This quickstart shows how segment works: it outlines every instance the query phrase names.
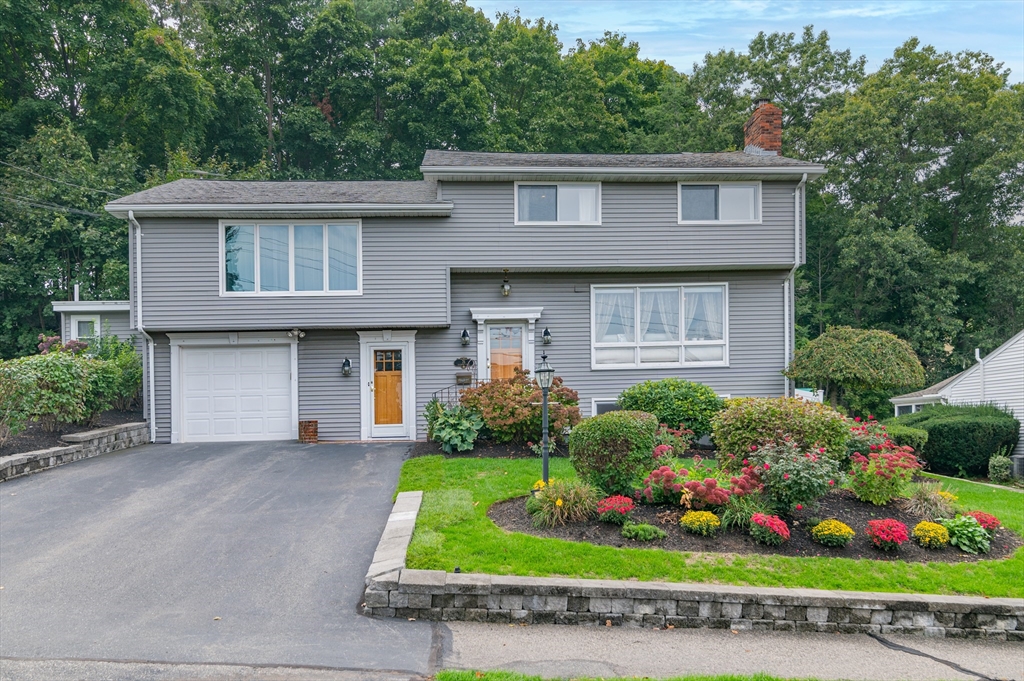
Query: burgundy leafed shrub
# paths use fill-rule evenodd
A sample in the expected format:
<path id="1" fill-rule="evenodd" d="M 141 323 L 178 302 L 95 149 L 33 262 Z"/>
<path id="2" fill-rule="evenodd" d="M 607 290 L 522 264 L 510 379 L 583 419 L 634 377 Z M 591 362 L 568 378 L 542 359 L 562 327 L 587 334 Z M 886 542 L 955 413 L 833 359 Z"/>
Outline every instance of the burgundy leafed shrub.
<path id="1" fill-rule="evenodd" d="M 461 392 L 460 403 L 480 415 L 492 438 L 498 442 L 524 443 L 541 439 L 542 414 L 541 410 L 542 392 L 536 382 L 529 377 L 527 372 L 517 368 L 512 378 L 494 380 L 474 388 L 467 388 Z M 563 385 L 561 377 L 555 377 L 549 390 L 549 436 L 553 442 L 558 442 L 566 428 L 574 427 L 581 419 L 578 403 L 578 393 Z"/>

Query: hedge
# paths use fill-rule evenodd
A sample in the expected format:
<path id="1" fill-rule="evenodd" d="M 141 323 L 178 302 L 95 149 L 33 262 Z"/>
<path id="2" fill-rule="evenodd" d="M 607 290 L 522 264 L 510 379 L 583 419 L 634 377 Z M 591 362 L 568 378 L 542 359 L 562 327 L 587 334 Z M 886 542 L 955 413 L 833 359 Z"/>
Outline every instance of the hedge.
<path id="1" fill-rule="evenodd" d="M 653 414 L 661 422 L 672 428 L 678 428 L 681 424 L 694 433 L 694 437 L 698 439 L 711 433 L 711 418 L 725 407 L 724 400 L 718 397 L 712 389 L 706 385 L 672 377 L 656 381 L 649 380 L 635 385 L 622 392 L 618 399 L 619 406 L 625 410 L 641 411 Z"/>
<path id="2" fill-rule="evenodd" d="M 1020 422 L 1010 414 L 993 405 L 960 406 L 946 405 L 925 406 L 920 412 L 891 419 L 887 423 L 889 428 L 907 426 L 926 431 L 928 435 L 920 454 L 933 472 L 950 475 L 987 475 L 989 459 L 1003 448 L 1014 449 L 1019 438 Z"/>
<path id="3" fill-rule="evenodd" d="M 713 439 L 720 456 L 742 458 L 750 452 L 752 446 L 760 446 L 781 441 L 788 437 L 804 451 L 813 447 L 824 447 L 830 457 L 841 460 L 846 458 L 845 444 L 849 434 L 849 427 L 844 416 L 826 405 L 793 398 L 734 398 L 727 401 L 727 407 L 713 418 Z"/>
<path id="4" fill-rule="evenodd" d="M 631 495 L 635 490 L 635 483 L 650 471 L 655 465 L 653 453 L 655 436 L 658 426 L 658 419 L 646 412 L 621 410 L 608 412 L 584 420 L 572 430 L 569 436 L 569 453 L 572 464 L 580 478 L 610 494 L 622 494 Z"/>
<path id="5" fill-rule="evenodd" d="M 911 447 L 918 454 L 922 453 L 928 439 L 928 433 L 926 430 L 897 423 L 889 423 L 886 427 L 886 433 L 891 440 L 898 445 Z"/>

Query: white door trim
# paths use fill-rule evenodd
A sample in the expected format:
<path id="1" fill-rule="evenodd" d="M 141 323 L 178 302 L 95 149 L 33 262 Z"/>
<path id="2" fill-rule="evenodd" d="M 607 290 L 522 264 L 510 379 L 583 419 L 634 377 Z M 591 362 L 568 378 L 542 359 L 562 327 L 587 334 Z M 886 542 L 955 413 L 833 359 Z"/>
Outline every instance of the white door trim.
<path id="1" fill-rule="evenodd" d="M 223 332 L 219 333 L 167 333 L 170 343 L 171 405 L 171 443 L 184 442 L 180 422 L 182 409 L 181 376 L 181 366 L 180 355 L 182 346 L 214 347 L 223 346 L 289 345 L 291 364 L 290 376 L 291 390 L 291 439 L 298 439 L 298 394 L 297 339 L 288 337 L 285 332 L 273 333 L 247 332 Z"/>
<path id="2" fill-rule="evenodd" d="M 377 348 L 399 349 L 403 351 L 403 372 L 402 376 L 403 394 L 403 422 L 404 434 L 377 439 L 404 439 L 413 440 L 417 439 L 416 380 L 415 343 L 416 330 L 378 330 L 376 331 L 357 331 L 360 343 L 359 379 L 360 383 L 360 439 L 365 440 L 372 440 L 373 400 L 372 386 L 373 378 L 373 350 Z"/>
<path id="3" fill-rule="evenodd" d="M 535 331 L 536 323 L 543 311 L 543 307 L 506 307 L 504 308 L 470 308 L 472 319 L 477 322 L 477 372 L 479 380 L 490 380 L 490 372 L 488 358 L 489 349 L 487 327 L 488 322 L 509 321 L 520 321 L 526 326 L 526 340 L 523 350 L 523 368 L 532 373 L 535 366 Z"/>

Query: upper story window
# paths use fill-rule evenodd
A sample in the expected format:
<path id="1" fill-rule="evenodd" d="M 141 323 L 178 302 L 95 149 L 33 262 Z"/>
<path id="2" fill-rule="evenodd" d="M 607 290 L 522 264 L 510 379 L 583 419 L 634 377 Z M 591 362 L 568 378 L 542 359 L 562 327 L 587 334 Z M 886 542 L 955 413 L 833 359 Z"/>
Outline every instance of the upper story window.
<path id="1" fill-rule="evenodd" d="M 601 183 L 534 183 L 516 182 L 516 224 L 601 224 Z"/>
<path id="2" fill-rule="evenodd" d="M 592 286 L 592 367 L 596 369 L 706 365 L 726 366 L 728 362 L 728 297 L 726 284 L 693 285 L 605 286 Z"/>
<path id="3" fill-rule="evenodd" d="M 357 294 L 361 292 L 361 225 L 358 221 L 286 224 L 279 223 L 222 224 L 222 289 L 225 294 L 293 295 L 329 294 L 334 295 Z"/>
<path id="4" fill-rule="evenodd" d="M 759 223 L 761 219 L 761 187 L 759 182 L 687 183 L 678 184 L 679 224 L 696 223 Z"/>

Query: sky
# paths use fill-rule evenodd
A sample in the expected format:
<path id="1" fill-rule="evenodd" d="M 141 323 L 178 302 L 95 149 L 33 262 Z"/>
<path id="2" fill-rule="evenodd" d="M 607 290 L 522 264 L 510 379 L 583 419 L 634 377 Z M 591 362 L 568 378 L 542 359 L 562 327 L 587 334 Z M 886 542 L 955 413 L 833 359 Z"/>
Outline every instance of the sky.
<path id="1" fill-rule="evenodd" d="M 942 51 L 956 52 L 966 50 L 986 52 L 1011 71 L 1010 82 L 1024 82 L 1024 0 L 469 0 L 469 4 L 480 9 L 492 20 L 497 12 L 513 12 L 517 7 L 524 18 L 543 18 L 559 25 L 559 39 L 568 49 L 579 37 L 586 41 L 600 38 L 606 30 L 625 33 L 630 40 L 640 43 L 640 57 L 666 61 L 679 71 L 691 73 L 693 63 L 701 61 L 706 53 L 724 48 L 742 51 L 759 31 L 800 33 L 804 25 L 813 24 L 816 31 L 827 30 L 833 49 L 850 49 L 854 56 L 866 55 L 868 72 L 875 70 L 900 45 L 913 35 Z"/>

